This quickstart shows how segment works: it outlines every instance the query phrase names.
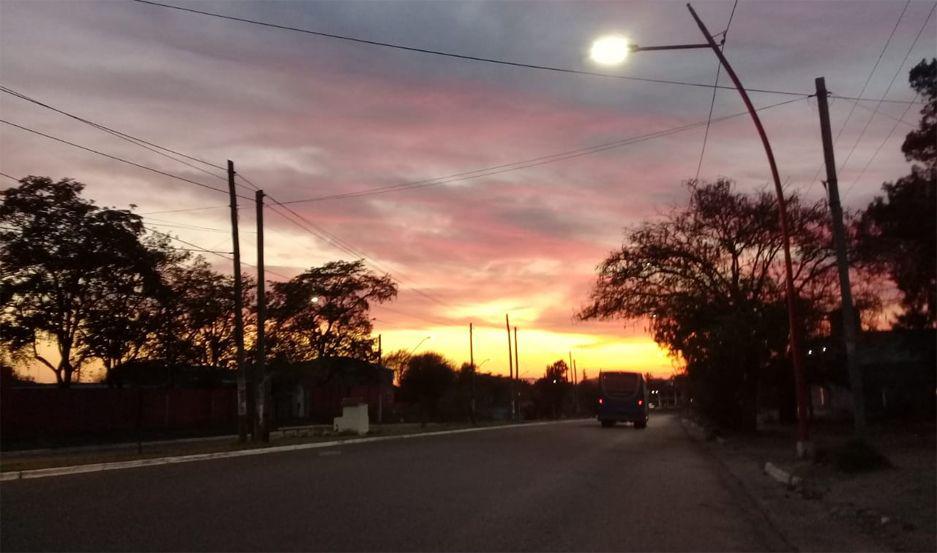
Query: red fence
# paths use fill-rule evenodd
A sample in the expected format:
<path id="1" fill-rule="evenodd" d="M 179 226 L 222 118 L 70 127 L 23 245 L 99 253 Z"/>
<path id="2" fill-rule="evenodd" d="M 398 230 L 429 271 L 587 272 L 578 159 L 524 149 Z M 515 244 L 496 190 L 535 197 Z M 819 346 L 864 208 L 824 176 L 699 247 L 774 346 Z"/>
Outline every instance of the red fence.
<path id="1" fill-rule="evenodd" d="M 4 386 L 0 394 L 0 431 L 4 441 L 85 434 L 103 434 L 116 432 L 193 429 L 232 426 L 236 423 L 236 392 L 235 388 L 191 389 L 26 388 L 11 388 Z"/>

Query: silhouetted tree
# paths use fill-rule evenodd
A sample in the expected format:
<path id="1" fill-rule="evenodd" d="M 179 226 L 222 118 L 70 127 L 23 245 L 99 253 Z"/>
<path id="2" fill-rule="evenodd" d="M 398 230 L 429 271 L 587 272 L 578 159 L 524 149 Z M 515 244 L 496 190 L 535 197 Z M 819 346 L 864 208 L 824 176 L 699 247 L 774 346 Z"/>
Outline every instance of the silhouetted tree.
<path id="1" fill-rule="evenodd" d="M 411 357 L 410 353 L 406 350 L 400 349 L 383 356 L 383 365 L 393 370 L 395 382 L 399 385 L 401 377 Z"/>
<path id="2" fill-rule="evenodd" d="M 534 400 L 540 416 L 558 417 L 562 413 L 564 401 L 570 386 L 567 379 L 569 368 L 566 362 L 561 359 L 547 366 L 543 377 L 534 382 Z"/>
<path id="3" fill-rule="evenodd" d="M 196 365 L 223 368 L 232 368 L 235 362 L 234 326 L 234 286 L 233 277 L 215 272 L 201 256 L 191 259 L 182 259 L 163 268 L 161 275 L 161 283 L 151 327 L 152 336 L 147 349 L 149 358 L 161 359 L 168 371 L 186 365 Z M 242 276 L 242 304 L 248 307 L 253 301 L 253 282 L 248 276 Z M 245 317 L 249 310 L 245 307 Z"/>
<path id="4" fill-rule="evenodd" d="M 898 317 L 897 325 L 909 328 L 937 328 L 937 207 L 937 58 L 928 62 L 923 60 L 910 71 L 910 85 L 927 101 L 921 111 L 922 116 L 918 129 L 909 132 L 901 148 L 909 162 L 920 162 L 912 165 L 910 174 L 892 183 L 883 184 L 884 197 L 876 197 L 862 215 L 859 227 L 860 257 L 870 263 L 870 267 L 888 274 L 902 294 L 901 302 L 904 312 Z"/>
<path id="5" fill-rule="evenodd" d="M 140 217 L 128 211 L 96 207 L 93 202 L 80 198 L 84 185 L 69 178 L 54 182 L 50 178 L 30 176 L 20 180 L 19 186 L 3 190 L 0 216 L 0 337 L 5 347 L 18 352 L 26 351 L 54 373 L 58 384 L 66 388 L 88 358 L 97 354 L 89 342 L 89 314 L 108 306 L 120 318 L 122 310 L 113 300 L 118 297 L 142 293 L 158 280 L 155 270 L 158 254 L 149 250 L 141 240 L 145 231 Z M 47 358 L 40 350 L 45 343 L 53 343 L 59 359 Z"/>
<path id="6" fill-rule="evenodd" d="M 397 296 L 397 286 L 388 275 L 379 276 L 369 271 L 362 260 L 352 262 L 336 261 L 310 269 L 288 281 L 273 283 L 268 298 L 268 343 L 272 355 L 291 361 L 322 357 L 345 356 L 371 360 L 373 356 L 372 324 L 368 314 L 372 302 L 383 303 Z"/>
<path id="7" fill-rule="evenodd" d="M 401 378 L 400 386 L 403 394 L 418 401 L 420 405 L 421 424 L 425 424 L 428 415 L 436 415 L 439 400 L 453 382 L 455 378 L 455 371 L 453 367 L 444 357 L 437 353 L 429 352 L 411 357 Z"/>
<path id="8" fill-rule="evenodd" d="M 105 369 L 104 381 L 112 385 L 111 375 L 114 367 L 137 359 L 145 355 L 154 337 L 153 329 L 158 325 L 159 301 L 162 290 L 161 274 L 168 266 L 186 259 L 189 254 L 171 249 L 167 236 L 153 235 L 144 239 L 153 263 L 152 272 L 157 278 L 146 278 L 142 274 L 124 273 L 114 274 L 109 291 L 90 306 L 87 312 L 86 333 L 83 345 L 83 352 L 102 361 Z"/>
<path id="9" fill-rule="evenodd" d="M 579 312 L 582 319 L 606 319 L 617 318 L 647 321 L 656 341 L 684 359 L 701 403 L 726 423 L 752 428 L 755 422 L 755 398 L 760 377 L 770 362 L 787 356 L 787 327 L 780 231 L 774 194 L 762 193 L 751 196 L 732 192 L 729 180 L 709 184 L 690 182 L 690 205 L 673 212 L 660 222 L 645 223 L 627 231 L 625 244 L 602 262 L 590 303 Z M 836 306 L 834 264 L 827 227 L 828 217 L 824 204 L 803 205 L 795 195 L 787 199 L 799 308 L 806 331 L 817 331 L 826 314 Z"/>

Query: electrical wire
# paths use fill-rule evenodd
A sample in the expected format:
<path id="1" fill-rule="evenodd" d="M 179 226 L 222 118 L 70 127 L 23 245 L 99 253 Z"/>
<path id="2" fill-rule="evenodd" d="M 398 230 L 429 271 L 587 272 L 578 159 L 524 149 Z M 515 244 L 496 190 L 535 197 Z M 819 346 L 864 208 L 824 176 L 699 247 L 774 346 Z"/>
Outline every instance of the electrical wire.
<path id="1" fill-rule="evenodd" d="M 144 226 L 145 229 L 156 234 L 164 236 L 170 239 L 186 245 L 201 253 L 209 253 L 233 262 L 232 252 L 219 252 L 179 238 L 171 234 L 148 227 Z M 289 280 L 291 277 L 282 274 L 265 267 L 265 273 L 270 273 L 276 276 Z M 239 264 L 256 269 L 258 267 L 242 260 Z"/>
<path id="2" fill-rule="evenodd" d="M 273 206 L 267 206 L 274 212 L 288 220 L 298 227 L 354 257 L 359 258 L 375 269 L 388 275 L 403 283 L 411 284 L 407 289 L 434 303 L 444 306 L 452 305 L 420 289 L 415 288 L 409 280 L 393 274 L 364 253 L 354 248 L 332 233 L 310 221 L 299 213 L 270 196 L 268 196 L 276 205 L 289 213 L 289 216 Z"/>
<path id="3" fill-rule="evenodd" d="M 705 154 L 711 123 L 718 86 L 722 65 L 720 60 L 717 60 L 717 69 L 714 81 L 714 86 L 712 91 L 711 102 L 708 113 L 698 164 L 693 181 L 698 180 Z M 725 30 L 721 33 L 720 48 L 724 53 L 727 36 L 739 1 L 735 0 Z"/>
<path id="4" fill-rule="evenodd" d="M 840 167 L 839 172 L 842 173 L 865 134 L 876 115 L 883 102 L 902 71 L 906 63 L 917 44 L 923 32 L 927 27 L 929 21 L 934 12 L 937 7 L 937 1 L 932 6 L 922 25 L 911 44 L 888 85 L 880 100 L 875 106 L 873 113 L 866 122 L 863 128 L 849 152 Z"/>
<path id="5" fill-rule="evenodd" d="M 0 172 L 0 176 L 2 176 L 11 180 L 17 183 L 19 183 L 19 179 L 16 178 L 10 175 L 3 172 Z"/>
<path id="6" fill-rule="evenodd" d="M 172 174 L 110 154 L 71 142 L 9 121 L 0 119 L 0 123 L 8 125 L 73 147 L 133 166 L 158 174 L 172 178 L 183 182 L 228 195 L 228 191 Z M 254 201 L 253 198 L 238 195 L 238 197 L 249 201 Z"/>
<path id="7" fill-rule="evenodd" d="M 843 201 L 846 200 L 853 189 L 859 182 L 885 145 L 891 138 L 897 129 L 899 124 L 903 122 L 903 118 L 914 104 L 909 103 L 902 114 L 900 118 L 897 118 L 895 123 L 886 137 L 878 146 L 874 152 L 855 179 L 853 181 L 843 195 Z M 919 97 L 919 94 L 914 97 Z"/>
<path id="8" fill-rule="evenodd" d="M 0 84 L 0 91 L 70 118 L 112 135 L 125 141 L 181 164 L 223 181 L 227 183 L 228 178 L 173 156 L 178 156 L 201 163 L 206 166 L 227 171 L 227 168 L 175 150 L 123 132 L 68 112 Z"/>
<path id="9" fill-rule="evenodd" d="M 294 200 L 283 201 L 283 205 L 353 198 L 431 187 L 449 183 L 476 179 L 539 166 L 611 150 L 699 128 L 705 125 L 705 120 L 688 124 L 583 148 L 539 156 L 518 161 L 457 173 L 451 175 L 353 191 Z M 758 112 L 805 100 L 806 97 L 782 101 L 756 109 Z M 748 115 L 747 110 L 711 119 L 711 123 L 718 123 L 735 118 Z"/>
<path id="10" fill-rule="evenodd" d="M 552 66 L 532 64 L 512 61 L 409 46 L 318 31 L 239 17 L 178 6 L 147 0 L 132 0 L 138 3 L 195 14 L 282 30 L 296 32 L 319 37 L 334 39 L 372 46 L 388 48 L 411 52 L 445 57 L 469 61 L 490 63 L 499 65 L 569 74 L 662 84 L 667 84 L 701 88 L 713 88 L 712 84 L 673 80 L 646 78 L 565 68 Z M 747 92 L 808 97 L 810 93 L 751 88 L 747 88 Z M 877 100 L 848 97 L 838 97 L 844 99 L 857 99 L 861 101 L 875 101 Z M 730 86 L 717 86 L 721 89 L 736 90 Z"/>
<path id="11" fill-rule="evenodd" d="M 140 216 L 163 214 L 181 213 L 186 212 L 198 211 L 224 208 L 225 209 L 230 209 L 230 205 L 219 205 L 217 206 L 206 206 L 200 207 L 165 210 L 147 212 L 139 213 Z"/>

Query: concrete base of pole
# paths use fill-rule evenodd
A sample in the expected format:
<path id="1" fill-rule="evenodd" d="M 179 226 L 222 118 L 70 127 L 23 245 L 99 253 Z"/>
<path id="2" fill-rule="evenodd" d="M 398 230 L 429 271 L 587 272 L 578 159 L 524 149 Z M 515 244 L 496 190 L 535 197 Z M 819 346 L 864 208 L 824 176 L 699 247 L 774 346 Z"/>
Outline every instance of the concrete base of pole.
<path id="1" fill-rule="evenodd" d="M 796 455 L 798 459 L 810 459 L 814 458 L 815 450 L 813 441 L 797 441 L 796 446 Z"/>

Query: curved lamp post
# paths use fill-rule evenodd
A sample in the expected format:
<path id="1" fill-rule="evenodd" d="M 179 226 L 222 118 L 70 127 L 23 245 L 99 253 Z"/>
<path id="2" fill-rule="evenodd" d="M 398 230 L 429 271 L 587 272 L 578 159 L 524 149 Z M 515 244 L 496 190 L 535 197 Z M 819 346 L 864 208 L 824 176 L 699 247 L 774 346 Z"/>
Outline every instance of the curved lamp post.
<path id="1" fill-rule="evenodd" d="M 790 249 L 789 222 L 784 195 L 775 159 L 766 133 L 759 117 L 744 87 L 714 38 L 690 4 L 686 5 L 707 41 L 702 44 L 684 44 L 643 47 L 629 43 L 622 37 L 605 37 L 596 41 L 590 52 L 592 59 L 599 63 L 610 65 L 621 63 L 629 53 L 648 51 L 709 48 L 715 54 L 738 91 L 753 121 L 767 156 L 777 198 L 785 265 L 785 281 L 790 345 L 796 390 L 798 421 L 798 438 L 796 446 L 798 458 L 812 455 L 812 445 L 809 440 L 807 393 L 807 388 L 804 371 L 804 362 L 801 344 L 801 330 L 796 308 L 796 297 Z"/>

